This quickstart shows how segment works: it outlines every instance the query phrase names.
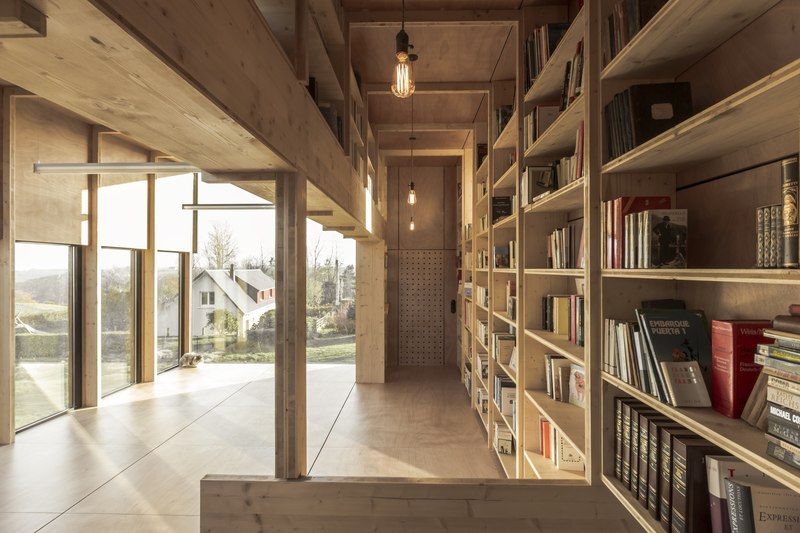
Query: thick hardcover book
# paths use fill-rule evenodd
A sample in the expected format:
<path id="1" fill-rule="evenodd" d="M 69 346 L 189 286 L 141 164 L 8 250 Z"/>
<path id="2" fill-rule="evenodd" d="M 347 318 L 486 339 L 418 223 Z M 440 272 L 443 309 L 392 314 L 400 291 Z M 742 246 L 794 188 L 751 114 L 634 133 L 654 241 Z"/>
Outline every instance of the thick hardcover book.
<path id="1" fill-rule="evenodd" d="M 782 183 L 782 207 L 783 229 L 782 235 L 783 245 L 783 254 L 782 267 L 787 268 L 798 268 L 798 243 L 800 234 L 798 223 L 798 201 L 799 183 L 798 156 L 782 161 L 781 167 Z"/>
<path id="2" fill-rule="evenodd" d="M 686 209 L 660 209 L 647 211 L 645 221 L 645 231 L 644 254 L 647 259 L 645 268 L 687 268 L 688 213 Z"/>
<path id="3" fill-rule="evenodd" d="M 784 315 L 777 315 L 773 321 L 773 329 L 791 333 L 800 334 L 800 316 Z"/>
<path id="4" fill-rule="evenodd" d="M 759 208 L 763 211 L 762 219 L 763 217 L 763 228 L 762 232 L 763 246 L 763 268 L 769 268 L 772 266 L 771 259 L 771 243 L 772 229 L 771 206 L 763 206 Z"/>
<path id="5" fill-rule="evenodd" d="M 672 449 L 673 439 L 680 437 L 696 437 L 696 434 L 685 428 L 681 427 L 674 428 L 670 426 L 661 428 L 660 435 L 661 461 L 659 487 L 658 491 L 659 497 L 659 510 L 658 517 L 665 531 L 671 531 L 670 527 L 672 519 L 672 497 L 673 475 L 673 460 Z"/>
<path id="6" fill-rule="evenodd" d="M 774 442 L 768 442 L 767 455 L 779 460 L 792 467 L 800 470 L 800 455 L 797 454 L 782 447 L 778 444 Z"/>
<path id="7" fill-rule="evenodd" d="M 622 411 L 624 398 L 619 397 L 614 398 L 615 410 L 615 419 L 614 457 L 614 472 L 615 478 L 621 481 L 622 477 Z"/>
<path id="8" fill-rule="evenodd" d="M 672 419 L 663 420 L 659 418 L 654 418 L 650 420 L 648 430 L 649 439 L 648 452 L 647 505 L 648 511 L 653 518 L 659 520 L 659 510 L 661 502 L 659 495 L 659 485 L 662 474 L 661 468 L 662 456 L 661 429 L 668 428 L 673 430 L 686 429 Z"/>
<path id="9" fill-rule="evenodd" d="M 655 209 L 671 209 L 671 198 L 668 196 L 629 196 L 617 198 L 613 202 L 613 268 L 624 268 L 622 258 L 626 249 L 634 246 L 632 241 L 626 238 L 626 232 L 625 217 L 630 214 Z"/>
<path id="10" fill-rule="evenodd" d="M 762 471 L 746 462 L 729 455 L 713 455 L 706 457 L 706 461 L 712 533 L 731 533 L 731 527 L 727 501 L 727 494 L 725 488 L 725 478 L 748 479 L 761 479 L 766 476 Z"/>
<path id="11" fill-rule="evenodd" d="M 767 338 L 763 336 L 763 330 L 771 327 L 771 322 L 767 320 L 713 320 L 711 328 L 712 356 L 712 365 L 711 396 L 714 409 L 728 417 L 739 418 L 760 373 L 761 367 L 755 364 L 753 358 L 757 344 L 768 342 Z"/>
<path id="12" fill-rule="evenodd" d="M 631 458 L 632 430 L 632 420 L 634 416 L 631 411 L 638 407 L 645 408 L 641 402 L 631 400 L 623 402 L 622 409 L 623 422 L 622 429 L 621 464 L 621 480 L 625 487 L 630 489 L 631 483 Z M 635 416 L 638 417 L 638 412 L 634 412 Z"/>
<path id="13" fill-rule="evenodd" d="M 656 414 L 642 413 L 639 418 L 639 451 L 638 484 L 636 492 L 639 502 L 645 510 L 648 508 L 648 503 L 651 469 L 651 455 L 655 455 L 658 450 L 650 446 L 653 441 L 649 429 L 659 423 L 666 424 L 672 420 L 667 417 L 659 413 Z"/>
<path id="14" fill-rule="evenodd" d="M 776 204 L 771 206 L 772 232 L 771 239 L 774 244 L 774 257 L 771 257 L 771 267 L 778 268 L 782 266 L 783 254 L 783 229 L 782 204 Z"/>
<path id="15" fill-rule="evenodd" d="M 629 488 L 635 499 L 638 498 L 639 480 L 639 458 L 640 430 L 639 425 L 642 415 L 649 415 L 654 416 L 658 413 L 647 406 L 642 407 L 635 406 L 631 407 L 630 424 L 630 473 Z"/>
<path id="16" fill-rule="evenodd" d="M 513 212 L 513 203 L 512 196 L 492 196 L 492 207 L 491 211 L 492 215 L 492 224 L 496 223 L 501 219 L 511 215 Z"/>
<path id="17" fill-rule="evenodd" d="M 710 382 L 711 364 L 711 346 L 705 314 L 700 310 L 662 309 L 636 309 L 636 314 L 645 339 L 649 355 L 653 360 L 659 386 L 665 396 L 667 392 L 667 384 L 660 365 L 661 362 L 698 361 L 706 383 Z"/>
<path id="18" fill-rule="evenodd" d="M 759 206 L 756 210 L 756 235 L 757 239 L 756 254 L 756 268 L 765 268 L 764 237 L 765 233 L 764 216 L 764 208 Z"/>
<path id="19" fill-rule="evenodd" d="M 797 531 L 800 526 L 800 494 L 781 485 L 776 481 L 769 478 L 762 478 L 757 480 L 730 478 L 725 480 L 729 498 L 728 502 L 733 531 L 745 533 L 752 531 L 759 533 L 772 533 Z"/>
<path id="20" fill-rule="evenodd" d="M 701 438 L 693 437 L 674 437 L 672 444 L 673 466 L 672 511 L 671 531 L 678 533 L 707 533 L 711 528 L 710 504 L 705 463 L 705 456 L 725 453 L 720 448 Z"/>
<path id="21" fill-rule="evenodd" d="M 625 92 L 628 93 L 626 110 L 628 114 L 625 118 L 625 127 L 629 130 L 628 137 L 632 149 L 690 118 L 693 113 L 690 83 L 686 82 L 675 83 L 664 83 L 633 85 Z"/>
<path id="22" fill-rule="evenodd" d="M 758 376 L 752 391 L 742 411 L 741 418 L 750 425 L 765 430 L 766 414 L 763 418 L 765 422 L 761 423 L 762 413 L 766 413 L 766 407 L 767 385 L 768 374 L 762 371 Z"/>
<path id="23" fill-rule="evenodd" d="M 570 366 L 568 388 L 568 402 L 573 405 L 583 408 L 585 407 L 586 381 L 584 367 L 573 363 Z"/>
<path id="24" fill-rule="evenodd" d="M 672 405 L 676 407 L 711 407 L 711 401 L 705 381 L 697 361 L 673 361 L 660 363 L 662 373 L 666 382 Z"/>

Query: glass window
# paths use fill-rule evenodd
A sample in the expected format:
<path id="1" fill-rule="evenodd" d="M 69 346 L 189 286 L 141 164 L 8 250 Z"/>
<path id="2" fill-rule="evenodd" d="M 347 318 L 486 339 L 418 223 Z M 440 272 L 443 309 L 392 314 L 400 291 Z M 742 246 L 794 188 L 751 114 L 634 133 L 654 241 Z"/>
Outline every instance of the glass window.
<path id="1" fill-rule="evenodd" d="M 171 252 L 156 252 L 157 286 L 157 360 L 158 372 L 162 372 L 171 368 L 178 366 L 181 354 L 181 323 L 182 293 L 181 258 L 179 253 Z"/>
<path id="2" fill-rule="evenodd" d="M 215 306 L 215 294 L 213 291 L 209 292 L 203 291 L 201 294 L 201 304 L 204 306 Z"/>
<path id="3" fill-rule="evenodd" d="M 137 305 L 136 288 L 138 279 L 137 252 L 125 249 L 101 248 L 100 253 L 101 283 L 101 365 L 102 385 L 101 390 L 103 397 L 135 382 L 135 368 L 137 349 Z"/>
<path id="4" fill-rule="evenodd" d="M 19 429 L 72 407 L 70 391 L 71 381 L 73 304 L 72 294 L 74 271 L 70 246 L 45 244 L 17 243 L 15 247 L 15 331 L 16 353 L 15 380 L 15 427 Z"/>

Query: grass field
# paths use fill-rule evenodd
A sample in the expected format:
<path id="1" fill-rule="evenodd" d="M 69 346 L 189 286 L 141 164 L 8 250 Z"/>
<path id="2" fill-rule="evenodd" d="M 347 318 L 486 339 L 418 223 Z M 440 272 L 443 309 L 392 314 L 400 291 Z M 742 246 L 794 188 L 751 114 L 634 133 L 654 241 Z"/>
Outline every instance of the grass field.
<path id="1" fill-rule="evenodd" d="M 349 343 L 337 344 L 327 346 L 307 347 L 306 351 L 307 355 L 307 361 L 311 363 L 354 363 L 355 359 L 355 342 Z M 211 363 L 274 363 L 275 359 L 275 352 L 243 353 L 231 353 L 214 352 L 202 354 L 204 362 Z"/>

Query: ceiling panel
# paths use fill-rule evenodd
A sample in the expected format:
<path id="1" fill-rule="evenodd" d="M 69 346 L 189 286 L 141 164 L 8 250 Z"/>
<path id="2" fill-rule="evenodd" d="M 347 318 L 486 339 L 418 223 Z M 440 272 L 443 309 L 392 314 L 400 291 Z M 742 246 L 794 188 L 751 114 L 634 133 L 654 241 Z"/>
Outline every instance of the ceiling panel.
<path id="1" fill-rule="evenodd" d="M 462 149 L 469 133 L 466 131 L 438 131 L 436 132 L 415 132 L 416 140 L 414 144 L 414 149 Z M 384 132 L 380 134 L 379 143 L 381 149 L 410 149 L 411 145 L 409 138 L 409 132 Z"/>
<path id="2" fill-rule="evenodd" d="M 517 9 L 521 4 L 520 0 L 406 0 L 406 10 L 472 10 L 479 9 L 484 10 Z M 399 10 L 401 6 L 401 0 L 342 0 L 345 11 L 378 10 Z"/>
<path id="3" fill-rule="evenodd" d="M 458 156 L 428 156 L 418 157 L 414 156 L 414 167 L 454 167 L 460 165 L 462 159 Z M 385 159 L 387 167 L 411 167 L 411 157 L 391 156 Z"/>
<path id="4" fill-rule="evenodd" d="M 458 94 L 421 94 L 413 96 L 414 104 L 414 120 L 418 123 L 445 122 L 454 123 L 469 123 L 473 122 L 484 98 L 482 94 L 472 94 L 460 93 Z M 375 124 L 389 123 L 394 124 L 411 122 L 411 99 L 400 99 L 390 94 L 371 94 L 368 102 L 370 123 Z"/>
<path id="5" fill-rule="evenodd" d="M 409 28 L 410 41 L 419 57 L 414 66 L 415 81 L 422 82 L 448 81 L 453 82 L 490 81 L 510 30 L 503 26 L 440 26 L 422 27 Z M 350 30 L 353 67 L 367 83 L 389 82 L 391 78 L 395 62 L 395 35 L 399 31 L 399 27 L 354 27 Z"/>

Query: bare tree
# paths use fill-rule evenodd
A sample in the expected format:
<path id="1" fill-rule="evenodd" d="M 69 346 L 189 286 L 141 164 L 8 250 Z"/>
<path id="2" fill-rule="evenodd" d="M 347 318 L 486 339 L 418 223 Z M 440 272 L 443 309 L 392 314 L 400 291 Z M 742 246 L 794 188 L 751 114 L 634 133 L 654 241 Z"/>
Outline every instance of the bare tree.
<path id="1" fill-rule="evenodd" d="M 321 236 L 318 235 L 311 250 L 311 265 L 312 269 L 316 270 L 319 265 L 320 258 L 322 254 L 324 246 L 322 242 Z"/>
<path id="2" fill-rule="evenodd" d="M 212 227 L 209 233 L 203 248 L 203 254 L 207 262 L 208 269 L 223 269 L 226 264 L 230 264 L 235 261 L 238 252 L 231 227 L 225 222 L 215 222 Z"/>

